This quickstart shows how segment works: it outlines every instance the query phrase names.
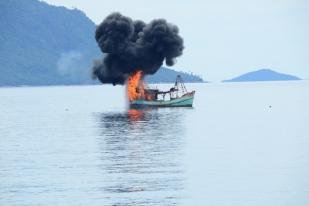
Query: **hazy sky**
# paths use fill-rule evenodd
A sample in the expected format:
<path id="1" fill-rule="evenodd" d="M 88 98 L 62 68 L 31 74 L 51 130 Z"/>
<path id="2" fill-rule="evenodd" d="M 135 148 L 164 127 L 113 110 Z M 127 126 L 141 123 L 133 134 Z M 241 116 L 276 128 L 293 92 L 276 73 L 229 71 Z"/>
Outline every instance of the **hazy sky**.
<path id="1" fill-rule="evenodd" d="M 270 68 L 279 72 L 294 74 L 302 78 L 309 79 L 309 0 L 303 0 L 189 0 L 158 0 L 154 1 L 140 0 L 115 0 L 111 1 L 103 0 L 44 0 L 50 4 L 61 5 L 71 8 L 77 8 L 83 11 L 97 24 L 112 12 L 117 11 L 134 19 L 140 19 L 147 22 L 155 18 L 165 18 L 170 22 L 178 25 L 185 44 L 184 54 L 177 61 L 175 68 L 185 71 L 191 71 L 200 75 L 205 79 L 211 81 L 218 81 L 236 76 L 243 73 L 264 68 Z"/>

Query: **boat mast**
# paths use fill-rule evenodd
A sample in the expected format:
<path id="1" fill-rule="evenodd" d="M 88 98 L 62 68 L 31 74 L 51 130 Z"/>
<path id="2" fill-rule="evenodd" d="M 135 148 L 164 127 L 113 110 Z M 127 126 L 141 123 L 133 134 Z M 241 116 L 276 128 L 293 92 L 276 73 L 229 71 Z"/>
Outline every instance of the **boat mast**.
<path id="1" fill-rule="evenodd" d="M 187 90 L 184 84 L 183 80 L 180 75 L 177 75 L 174 88 L 178 90 L 177 91 L 181 90 L 182 94 L 186 94 L 187 92 Z"/>

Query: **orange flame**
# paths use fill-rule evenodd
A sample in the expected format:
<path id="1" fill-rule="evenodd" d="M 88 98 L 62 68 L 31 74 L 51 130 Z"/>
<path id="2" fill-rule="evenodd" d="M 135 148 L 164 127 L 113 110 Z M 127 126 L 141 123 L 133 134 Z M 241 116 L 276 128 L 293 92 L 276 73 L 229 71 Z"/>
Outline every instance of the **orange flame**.
<path id="1" fill-rule="evenodd" d="M 143 75 L 143 72 L 139 70 L 137 71 L 128 77 L 127 86 L 127 92 L 129 101 L 133 101 L 139 99 L 144 99 L 145 95 L 144 88 L 144 83 L 142 79 Z"/>

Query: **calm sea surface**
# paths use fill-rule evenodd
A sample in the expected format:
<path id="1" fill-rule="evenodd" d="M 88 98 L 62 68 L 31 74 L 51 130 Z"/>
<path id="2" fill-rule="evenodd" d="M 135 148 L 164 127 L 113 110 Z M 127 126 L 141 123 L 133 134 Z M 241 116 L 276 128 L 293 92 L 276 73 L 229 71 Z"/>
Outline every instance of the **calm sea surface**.
<path id="1" fill-rule="evenodd" d="M 7 206 L 103 205 L 132 206 L 176 205 L 251 206 L 309 206 L 309 81 L 290 82 L 198 84 L 189 84 L 188 87 L 197 91 L 193 108 L 168 108 L 145 110 L 128 110 L 123 87 L 103 86 L 88 86 L 0 88 L 0 205 Z M 169 85 L 158 85 L 163 88 Z"/>

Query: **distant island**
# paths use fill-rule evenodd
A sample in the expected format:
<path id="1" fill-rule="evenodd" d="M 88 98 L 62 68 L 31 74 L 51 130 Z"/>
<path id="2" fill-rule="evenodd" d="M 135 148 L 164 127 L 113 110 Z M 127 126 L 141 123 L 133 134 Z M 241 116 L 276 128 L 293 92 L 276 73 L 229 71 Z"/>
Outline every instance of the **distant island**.
<path id="1" fill-rule="evenodd" d="M 59 6 L 53 6 L 41 1 L 35 0 L 19 1 L 21 0 L 9 0 L 5 1 L 0 1 L 0 69 L 0 86 L 42 85 L 67 85 L 98 84 L 98 82 L 91 79 L 90 70 L 94 59 L 98 58 L 102 55 L 98 48 L 94 38 L 94 33 L 96 26 L 83 12 L 77 9 L 70 9 Z M 173 82 L 179 73 L 186 82 L 203 82 L 203 79 L 196 75 L 190 73 L 180 72 L 167 68 L 163 67 L 155 75 L 146 77 L 146 80 L 152 83 L 157 82 Z"/>
<path id="2" fill-rule="evenodd" d="M 190 73 L 176 71 L 165 67 L 161 67 L 154 75 L 147 75 L 145 78 L 146 82 L 151 83 L 166 83 L 175 82 L 177 75 L 181 75 L 181 76 L 184 81 L 184 82 L 193 83 L 198 83 L 207 82 L 197 75 Z"/>
<path id="3" fill-rule="evenodd" d="M 287 74 L 279 73 L 270 69 L 262 69 L 260 70 L 259 70 L 247 73 L 237 77 L 227 80 L 223 80 L 223 82 L 241 82 L 260 81 L 277 81 L 296 80 L 301 80 L 301 79 L 295 76 Z"/>

